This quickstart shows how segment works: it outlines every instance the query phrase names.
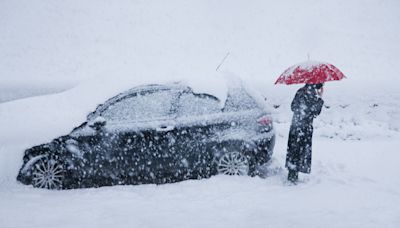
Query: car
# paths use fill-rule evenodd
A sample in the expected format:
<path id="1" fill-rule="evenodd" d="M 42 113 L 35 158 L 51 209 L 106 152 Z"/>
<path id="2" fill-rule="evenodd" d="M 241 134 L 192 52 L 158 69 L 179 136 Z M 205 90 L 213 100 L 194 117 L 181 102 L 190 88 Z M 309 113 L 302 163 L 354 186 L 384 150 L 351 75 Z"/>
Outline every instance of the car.
<path id="1" fill-rule="evenodd" d="M 108 100 L 87 116 L 87 121 L 72 130 L 70 134 L 57 138 L 46 144 L 35 146 L 25 151 L 22 166 L 17 177 L 18 182 L 40 188 L 55 189 L 66 189 L 121 185 L 154 184 L 171 183 L 191 179 L 207 178 L 217 174 L 255 176 L 259 167 L 271 159 L 275 142 L 275 134 L 271 114 L 260 99 L 256 99 L 244 86 L 230 88 L 224 101 L 210 94 L 196 93 L 188 86 L 178 83 L 152 84 L 135 87 Z"/>

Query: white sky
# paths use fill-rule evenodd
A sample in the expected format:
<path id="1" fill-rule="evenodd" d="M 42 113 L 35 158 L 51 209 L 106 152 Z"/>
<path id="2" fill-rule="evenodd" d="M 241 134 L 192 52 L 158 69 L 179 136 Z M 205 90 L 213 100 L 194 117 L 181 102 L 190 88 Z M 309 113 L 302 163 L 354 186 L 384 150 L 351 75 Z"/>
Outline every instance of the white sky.
<path id="1" fill-rule="evenodd" d="M 151 1 L 80 1 L 76 0 L 56 1 L 2 0 L 0 4 L 0 83 L 11 84 L 69 84 L 99 77 L 145 77 L 149 75 L 183 75 L 190 78 L 192 74 L 206 74 L 214 69 L 227 52 L 232 53 L 220 70 L 232 72 L 258 84 L 270 84 L 289 66 L 307 59 L 308 54 L 315 60 L 331 62 L 340 68 L 349 78 L 351 84 L 358 85 L 372 84 L 378 81 L 392 81 L 399 78 L 397 67 L 400 63 L 400 1 L 319 1 L 315 0 L 297 1 L 233 1 L 229 0 L 215 1 L 210 0 L 202 1 Z"/>

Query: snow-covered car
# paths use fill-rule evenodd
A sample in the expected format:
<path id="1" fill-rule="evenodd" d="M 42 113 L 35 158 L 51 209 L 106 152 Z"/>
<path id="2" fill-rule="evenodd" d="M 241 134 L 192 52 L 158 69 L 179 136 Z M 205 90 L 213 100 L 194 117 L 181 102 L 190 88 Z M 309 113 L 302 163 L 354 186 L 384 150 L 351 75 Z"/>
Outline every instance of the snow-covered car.
<path id="1" fill-rule="evenodd" d="M 224 102 L 212 95 L 195 93 L 190 87 L 175 83 L 162 85 L 148 85 L 136 87 L 118 95 L 99 105 L 95 111 L 89 114 L 86 121 L 67 135 L 55 139 L 49 143 L 37 146 L 26 150 L 17 180 L 35 187 L 53 189 L 62 189 L 92 187 L 115 185 L 156 183 L 154 184 L 170 183 L 184 180 L 206 178 L 217 174 L 257 176 L 257 167 L 269 161 L 273 152 L 275 137 L 271 115 L 260 101 L 254 98 L 243 86 L 230 89 Z"/>

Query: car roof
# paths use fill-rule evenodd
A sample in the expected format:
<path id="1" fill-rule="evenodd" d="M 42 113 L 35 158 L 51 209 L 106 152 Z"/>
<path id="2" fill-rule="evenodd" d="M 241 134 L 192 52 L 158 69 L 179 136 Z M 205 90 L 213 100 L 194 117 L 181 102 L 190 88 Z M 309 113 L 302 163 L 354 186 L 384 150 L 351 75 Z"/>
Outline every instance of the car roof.
<path id="1" fill-rule="evenodd" d="M 191 92 L 195 94 L 199 94 L 193 92 L 192 88 L 180 82 L 173 82 L 175 83 L 161 84 L 150 84 L 138 86 L 125 91 L 109 99 L 102 104 L 98 105 L 95 111 L 91 112 L 86 118 L 89 119 L 96 115 L 96 113 L 102 112 L 106 108 L 112 104 L 126 97 L 139 92 L 159 91 L 162 90 L 173 90 L 185 92 Z M 252 99 L 256 99 L 252 95 L 248 93 L 246 88 L 241 86 L 228 90 L 228 99 L 222 104 L 221 109 L 225 108 L 225 106 L 228 102 L 232 102 L 232 98 L 231 93 L 239 90 L 247 94 Z M 219 100 L 217 97 L 211 94 L 203 93 L 199 93 L 202 94 L 207 95 Z M 237 103 L 237 101 L 233 100 L 233 103 Z"/>

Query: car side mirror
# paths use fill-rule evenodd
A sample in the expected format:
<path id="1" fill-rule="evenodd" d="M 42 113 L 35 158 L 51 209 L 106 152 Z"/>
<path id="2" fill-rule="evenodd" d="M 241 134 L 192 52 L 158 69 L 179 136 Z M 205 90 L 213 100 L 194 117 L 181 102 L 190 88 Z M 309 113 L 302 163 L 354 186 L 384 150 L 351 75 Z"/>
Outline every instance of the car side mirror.
<path id="1" fill-rule="evenodd" d="M 99 116 L 100 117 L 96 117 L 93 121 L 89 122 L 89 126 L 92 128 L 96 130 L 100 130 L 102 128 L 106 125 L 106 121 L 103 117 Z"/>

